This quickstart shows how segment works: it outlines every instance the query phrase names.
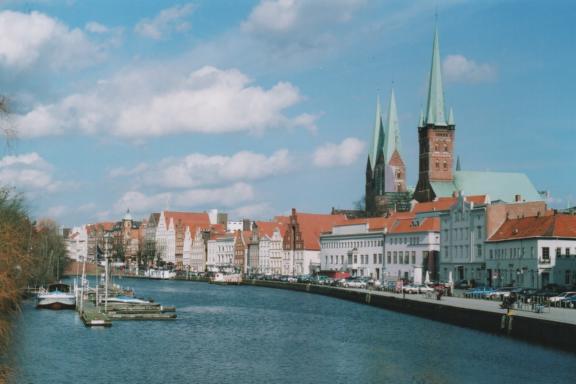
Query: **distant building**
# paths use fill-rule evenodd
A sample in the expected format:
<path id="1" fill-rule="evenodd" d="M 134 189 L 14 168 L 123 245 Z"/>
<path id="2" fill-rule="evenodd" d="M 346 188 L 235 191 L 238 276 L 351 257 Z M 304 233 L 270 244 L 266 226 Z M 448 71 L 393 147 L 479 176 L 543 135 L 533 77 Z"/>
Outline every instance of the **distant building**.
<path id="1" fill-rule="evenodd" d="M 440 219 L 436 217 L 419 218 L 415 217 L 397 219 L 386 233 L 384 249 L 385 253 L 384 266 L 385 273 L 384 280 L 391 281 L 402 279 L 419 283 L 423 283 L 427 277 L 432 280 L 437 280 L 437 271 L 438 255 L 440 247 Z"/>
<path id="2" fill-rule="evenodd" d="M 74 227 L 67 232 L 65 238 L 66 248 L 68 257 L 73 260 L 78 261 L 82 261 L 88 257 L 88 233 L 85 225 Z"/>
<path id="3" fill-rule="evenodd" d="M 235 233 L 226 233 L 222 234 L 218 233 L 214 233 L 208 241 L 207 244 L 207 262 L 206 267 L 207 271 L 214 272 L 224 271 L 225 272 L 235 272 L 235 251 L 236 237 Z"/>
<path id="4" fill-rule="evenodd" d="M 285 231 L 282 245 L 284 253 L 282 273 L 285 275 L 293 275 L 310 274 L 319 272 L 321 268 L 320 257 L 320 237 L 321 233 L 331 230 L 334 225 L 346 223 L 347 219 L 345 215 L 332 215 L 301 213 L 297 213 L 295 209 L 292 209 L 292 214 L 288 217 L 277 217 L 276 221 L 285 224 Z"/>
<path id="5" fill-rule="evenodd" d="M 367 217 L 380 216 L 396 211 L 404 211 L 409 209 L 410 193 L 407 192 L 406 181 L 406 168 L 401 155 L 399 124 L 394 91 L 391 91 L 386 122 L 384 123 L 381 115 L 379 98 L 376 107 L 376 119 L 366 167 L 365 200 L 365 209 Z"/>
<path id="6" fill-rule="evenodd" d="M 192 243 L 192 234 L 195 234 L 198 227 L 209 229 L 211 224 L 208 213 L 163 211 L 158 214 L 156 213 L 151 214 L 147 231 L 146 232 L 146 241 L 154 246 L 156 255 L 156 259 L 161 261 L 178 269 L 188 269 L 190 263 Z M 186 265 L 184 261 L 184 255 L 186 255 Z"/>
<path id="7" fill-rule="evenodd" d="M 419 145 L 419 175 L 414 197 L 418 201 L 423 202 L 432 201 L 437 198 L 452 196 L 456 191 L 466 195 L 488 195 L 494 200 L 500 200 L 506 202 L 514 202 L 518 196 L 522 196 L 523 201 L 538 201 L 543 199 L 525 174 L 517 173 L 483 172 L 467 171 L 462 171 L 459 164 L 454 168 L 455 126 L 453 110 L 446 116 L 442 78 L 438 31 L 436 30 L 434 36 L 432 60 L 428 86 L 426 108 L 420 119 L 418 127 Z"/>
<path id="8" fill-rule="evenodd" d="M 365 276 L 380 280 L 383 274 L 384 263 L 383 259 L 384 245 L 384 234 L 387 228 L 393 223 L 393 219 L 387 218 L 367 218 L 351 220 L 345 224 L 335 225 L 331 230 L 321 234 L 320 239 L 321 249 L 320 254 L 321 272 L 332 271 L 348 272 L 352 276 Z"/>
<path id="9" fill-rule="evenodd" d="M 465 197 L 460 195 L 448 210 L 441 214 L 441 241 L 442 247 L 440 251 L 440 279 L 447 282 L 452 274 L 453 281 L 466 280 L 473 281 L 477 284 L 491 285 L 493 273 L 487 263 L 485 246 L 484 242 L 493 235 L 498 228 L 508 219 L 525 217 L 542 216 L 549 214 L 545 203 L 541 201 L 525 202 L 519 201 L 515 203 L 490 202 L 490 196 L 485 196 L 483 202 L 480 196 Z"/>
<path id="10" fill-rule="evenodd" d="M 508 286 L 516 286 L 530 288 L 542 288 L 549 284 L 570 285 L 576 285 L 576 216 L 570 215 L 558 214 L 554 215 L 507 219 L 486 242 L 487 253 L 486 266 L 491 273 L 491 279 L 495 287 Z"/>
<path id="11" fill-rule="evenodd" d="M 113 243 L 110 234 L 115 224 L 114 222 L 99 222 L 101 223 L 90 224 L 86 225 L 86 228 L 88 240 L 87 260 L 92 262 L 97 261 L 104 260 L 105 255 L 111 255 Z"/>

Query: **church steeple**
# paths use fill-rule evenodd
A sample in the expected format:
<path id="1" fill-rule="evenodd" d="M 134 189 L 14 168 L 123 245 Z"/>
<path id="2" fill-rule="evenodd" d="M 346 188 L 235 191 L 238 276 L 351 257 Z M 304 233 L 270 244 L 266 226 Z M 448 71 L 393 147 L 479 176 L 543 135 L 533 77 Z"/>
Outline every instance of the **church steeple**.
<path id="1" fill-rule="evenodd" d="M 433 44 L 432 60 L 429 78 L 427 103 L 425 119 L 424 120 L 426 124 L 431 124 L 437 126 L 446 126 L 443 87 L 442 80 L 439 41 L 437 25 L 435 29 Z"/>
<path id="2" fill-rule="evenodd" d="M 369 154 L 369 160 L 373 172 L 378 156 L 378 152 L 382 149 L 384 141 L 384 133 L 381 112 L 380 99 L 377 95 L 376 110 L 376 115 L 374 128 L 372 138 L 371 146 Z"/>
<path id="3" fill-rule="evenodd" d="M 460 156 L 457 156 L 456 169 L 454 170 L 458 171 L 461 171 L 461 167 Z"/>
<path id="4" fill-rule="evenodd" d="M 428 82 L 427 100 L 423 120 L 418 126 L 419 148 L 419 177 L 414 196 L 419 202 L 432 201 L 435 197 L 434 189 L 443 183 L 449 185 L 454 182 L 454 149 L 455 129 L 454 116 L 451 109 L 447 120 L 446 117 L 442 78 L 438 28 L 435 25 L 432 54 L 432 59 Z"/>
<path id="5" fill-rule="evenodd" d="M 454 109 L 450 108 L 448 120 L 447 122 L 448 126 L 453 126 L 455 125 L 454 118 L 453 110 Z"/>
<path id="6" fill-rule="evenodd" d="M 394 153 L 394 151 L 398 151 L 398 154 L 400 154 L 400 137 L 398 116 L 396 104 L 395 94 L 393 89 L 392 89 L 389 102 L 387 119 L 385 129 L 384 154 L 384 158 L 387 165 L 391 158 Z"/>

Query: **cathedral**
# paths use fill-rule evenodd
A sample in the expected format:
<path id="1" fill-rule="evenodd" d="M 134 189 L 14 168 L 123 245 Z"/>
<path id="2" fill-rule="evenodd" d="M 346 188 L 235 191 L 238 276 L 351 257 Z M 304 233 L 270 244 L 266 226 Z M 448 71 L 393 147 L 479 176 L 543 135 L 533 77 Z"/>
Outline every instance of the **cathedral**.
<path id="1" fill-rule="evenodd" d="M 491 201 L 517 202 L 542 200 L 543 198 L 524 173 L 495 172 L 461 171 L 459 162 L 454 159 L 455 138 L 456 128 L 452 109 L 446 114 L 443 86 L 438 31 L 434 32 L 432 59 L 428 81 L 426 107 L 421 113 L 418 126 L 419 156 L 419 169 L 417 185 L 413 193 L 407 189 L 406 167 L 401 155 L 399 125 L 394 92 L 391 91 L 386 120 L 382 119 L 379 99 L 376 106 L 376 120 L 368 155 L 366 170 L 365 208 L 367 216 L 381 216 L 396 211 L 405 211 L 410 209 L 410 201 L 426 202 L 460 193 L 464 195 L 488 195 Z"/>

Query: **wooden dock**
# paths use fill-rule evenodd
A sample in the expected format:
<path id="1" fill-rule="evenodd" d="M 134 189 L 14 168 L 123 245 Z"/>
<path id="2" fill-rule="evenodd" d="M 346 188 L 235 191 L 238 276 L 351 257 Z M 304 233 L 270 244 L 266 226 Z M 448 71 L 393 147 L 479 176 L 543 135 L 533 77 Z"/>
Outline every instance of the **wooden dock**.
<path id="1" fill-rule="evenodd" d="M 105 314 L 99 311 L 99 309 L 89 303 L 85 303 L 84 307 L 81 313 L 80 312 L 80 317 L 85 325 L 89 327 L 96 326 L 111 327 L 112 323 L 109 317 Z"/>
<path id="2" fill-rule="evenodd" d="M 85 302 L 83 310 L 79 314 L 85 325 L 90 327 L 95 326 L 102 326 L 107 327 L 111 326 L 113 320 L 122 320 L 120 321 L 133 320 L 145 321 L 150 320 L 172 320 L 177 319 L 176 308 L 172 306 L 166 307 L 156 303 L 144 304 L 135 304 L 109 303 L 107 307 L 107 312 L 104 312 L 104 306 L 96 307 L 92 302 Z"/>

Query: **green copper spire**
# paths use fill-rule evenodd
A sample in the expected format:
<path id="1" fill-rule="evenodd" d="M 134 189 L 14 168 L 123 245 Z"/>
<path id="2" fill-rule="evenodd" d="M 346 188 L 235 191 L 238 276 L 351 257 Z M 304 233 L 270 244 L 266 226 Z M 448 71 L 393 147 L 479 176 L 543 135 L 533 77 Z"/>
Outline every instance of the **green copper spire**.
<path id="1" fill-rule="evenodd" d="M 424 114 L 422 110 L 421 109 L 419 119 L 418 128 L 424 127 Z"/>
<path id="2" fill-rule="evenodd" d="M 380 100 L 378 95 L 376 106 L 376 113 L 375 124 L 372 139 L 371 148 L 369 154 L 369 158 L 372 170 L 374 170 L 375 164 L 377 160 L 378 152 L 382 147 L 384 142 L 383 131 L 383 127 L 381 113 Z"/>
<path id="3" fill-rule="evenodd" d="M 442 81 L 440 55 L 439 51 L 438 30 L 436 26 L 435 31 L 433 45 L 432 61 L 429 80 L 427 106 L 426 110 L 425 123 L 440 126 L 446 126 L 443 89 Z"/>
<path id="4" fill-rule="evenodd" d="M 447 124 L 450 126 L 454 126 L 455 124 L 454 119 L 453 110 L 454 109 L 450 108 L 448 120 Z"/>
<path id="5" fill-rule="evenodd" d="M 461 157 L 457 156 L 456 169 L 456 171 L 461 171 L 461 167 L 460 158 Z"/>
<path id="6" fill-rule="evenodd" d="M 384 154 L 384 158 L 387 165 L 396 149 L 400 155 L 400 142 L 399 123 L 394 90 L 392 88 L 388 109 L 388 114 L 385 129 Z"/>

